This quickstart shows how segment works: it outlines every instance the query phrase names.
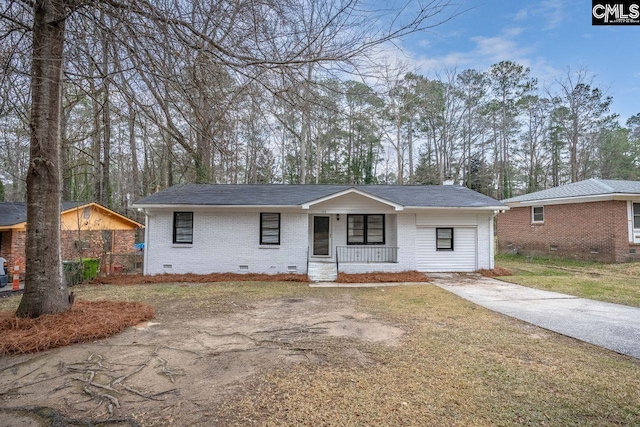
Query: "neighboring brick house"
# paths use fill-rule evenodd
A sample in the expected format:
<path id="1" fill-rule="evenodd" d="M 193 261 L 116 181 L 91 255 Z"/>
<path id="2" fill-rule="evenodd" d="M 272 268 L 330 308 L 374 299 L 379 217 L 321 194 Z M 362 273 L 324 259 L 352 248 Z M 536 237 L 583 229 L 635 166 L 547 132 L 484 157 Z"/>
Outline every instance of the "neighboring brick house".
<path id="1" fill-rule="evenodd" d="M 511 252 L 529 255 L 554 255 L 559 257 L 608 262 L 622 262 L 640 260 L 640 182 L 610 180 L 591 179 L 503 200 L 510 209 L 497 215 L 498 252 L 503 253 Z"/>
<path id="2" fill-rule="evenodd" d="M 417 271 L 470 271 L 493 268 L 493 219 L 497 210 L 506 209 L 502 203 L 464 187 L 452 185 L 431 186 L 339 185 L 219 185 L 192 184 L 175 186 L 140 200 L 133 206 L 144 209 L 146 216 L 144 274 L 191 273 L 203 274 L 215 272 L 278 273 L 293 272 L 307 274 L 314 281 L 334 280 L 338 271 L 346 273 Z"/>
<path id="3" fill-rule="evenodd" d="M 133 254 L 136 230 L 143 225 L 106 208 L 96 203 L 78 202 L 63 202 L 61 208 L 61 251 L 63 260 L 76 260 L 82 258 L 98 258 L 103 259 L 106 255 Z M 26 221 L 26 203 L 16 202 L 0 203 L 0 256 L 7 259 L 11 272 L 15 265 L 19 265 L 21 273 L 25 268 L 25 255 Z"/>

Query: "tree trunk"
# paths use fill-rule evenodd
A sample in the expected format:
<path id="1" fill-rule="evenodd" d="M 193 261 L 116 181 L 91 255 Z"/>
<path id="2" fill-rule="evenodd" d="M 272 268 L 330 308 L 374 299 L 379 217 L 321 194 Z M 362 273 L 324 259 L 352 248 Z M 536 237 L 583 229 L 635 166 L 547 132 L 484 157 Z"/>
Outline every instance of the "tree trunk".
<path id="1" fill-rule="evenodd" d="M 136 118 L 136 110 L 131 101 L 128 102 L 129 114 L 129 146 L 131 153 L 132 177 L 132 187 L 131 185 L 133 200 L 136 201 L 140 198 L 140 190 L 139 173 L 136 138 L 135 130 Z"/>
<path id="2" fill-rule="evenodd" d="M 109 50 L 108 52 L 109 45 L 106 40 L 103 40 L 102 53 L 102 68 L 101 73 L 103 81 L 103 95 L 102 116 L 103 138 L 103 157 L 101 187 L 101 197 L 100 202 L 103 206 L 110 207 L 111 205 L 110 161 L 111 147 L 111 120 L 110 113 L 111 107 L 110 103 Z M 105 22 L 101 12 L 100 21 Z"/>
<path id="3" fill-rule="evenodd" d="M 408 158 L 409 166 L 409 184 L 414 184 L 414 175 L 413 152 L 413 116 L 408 117 L 408 150 L 409 160 Z"/>
<path id="4" fill-rule="evenodd" d="M 69 309 L 68 289 L 62 278 L 60 235 L 61 190 L 60 151 L 61 142 L 60 127 L 62 84 L 62 65 L 66 12 L 66 2 L 62 0 L 36 0 L 34 7 L 33 40 L 33 52 L 31 78 L 32 105 L 30 120 L 30 165 L 27 175 L 27 214 L 25 290 L 16 314 L 21 317 L 37 317 L 41 315 L 63 312 Z"/>
<path id="5" fill-rule="evenodd" d="M 111 134 L 110 101 L 108 80 L 105 80 L 104 85 L 104 103 L 102 107 L 103 140 L 102 146 L 103 150 L 102 176 L 101 181 L 101 197 L 100 202 L 103 206 L 110 207 L 111 203 L 110 165 L 111 143 Z"/>
<path id="6" fill-rule="evenodd" d="M 577 114 L 578 113 L 574 113 L 572 120 L 572 130 L 570 144 L 570 155 L 571 177 L 571 182 L 578 182 L 578 156 L 579 130 L 579 126 Z"/>
<path id="7" fill-rule="evenodd" d="M 102 150 L 102 143 L 100 133 L 100 108 L 98 100 L 99 94 L 95 86 L 93 75 L 95 69 L 94 65 L 90 65 L 91 70 L 90 73 L 91 78 L 89 82 L 90 92 L 92 95 L 93 123 L 92 142 L 93 167 L 94 183 L 93 182 L 94 192 L 93 196 L 94 200 L 100 203 L 102 199 L 102 186 L 101 182 L 102 176 L 101 160 Z"/>
<path id="8" fill-rule="evenodd" d="M 68 117 L 62 112 L 61 129 L 60 133 L 61 135 L 61 164 L 60 168 L 62 172 L 62 200 L 72 200 L 71 191 L 73 184 L 73 171 L 71 167 L 71 152 L 67 138 L 66 132 L 67 126 L 67 121 Z"/>
<path id="9" fill-rule="evenodd" d="M 402 122 L 401 117 L 399 112 L 397 110 L 396 115 L 396 139 L 397 145 L 396 149 L 397 153 L 397 168 L 398 166 L 397 183 L 399 185 L 403 185 L 404 175 L 403 176 L 404 169 L 403 156 L 403 152 L 401 146 L 401 130 Z"/>

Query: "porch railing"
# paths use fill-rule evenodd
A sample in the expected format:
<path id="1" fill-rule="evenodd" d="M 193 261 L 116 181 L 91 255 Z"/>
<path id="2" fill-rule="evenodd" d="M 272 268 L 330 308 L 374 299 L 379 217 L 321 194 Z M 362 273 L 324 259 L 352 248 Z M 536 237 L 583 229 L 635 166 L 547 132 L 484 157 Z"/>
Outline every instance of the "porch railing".
<path id="1" fill-rule="evenodd" d="M 336 246 L 336 261 L 340 263 L 394 263 L 398 262 L 397 256 L 398 252 L 398 247 L 378 246 Z"/>

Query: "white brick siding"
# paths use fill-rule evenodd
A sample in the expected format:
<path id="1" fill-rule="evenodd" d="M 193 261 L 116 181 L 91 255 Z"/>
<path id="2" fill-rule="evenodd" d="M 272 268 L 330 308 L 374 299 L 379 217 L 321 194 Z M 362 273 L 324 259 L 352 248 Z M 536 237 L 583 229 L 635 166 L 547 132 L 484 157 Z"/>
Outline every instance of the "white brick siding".
<path id="1" fill-rule="evenodd" d="M 146 233 L 145 274 L 176 273 L 188 273 L 205 274 L 214 272 L 285 273 L 290 271 L 289 266 L 295 266 L 298 273 L 307 273 L 307 252 L 312 240 L 313 212 L 305 211 L 299 213 L 281 212 L 281 244 L 275 247 L 259 244 L 260 211 L 232 211 L 210 208 L 199 208 L 194 211 L 193 245 L 177 245 L 172 243 L 173 233 L 173 209 L 147 209 L 148 219 Z M 379 271 L 393 272 L 415 270 L 429 260 L 424 260 L 418 263 L 416 259 L 418 227 L 471 227 L 476 230 L 477 268 L 493 268 L 492 225 L 492 213 L 435 211 L 423 213 L 376 211 L 370 207 L 367 213 L 385 213 L 385 246 L 398 247 L 398 263 L 340 263 L 340 272 L 359 273 Z M 335 246 L 346 246 L 347 213 L 341 213 L 338 221 L 336 213 L 331 213 L 331 257 L 316 260 L 335 261 Z M 451 271 L 461 271 L 453 264 L 447 268 Z M 274 208 L 263 212 L 278 212 Z M 188 209 L 174 209 L 178 211 L 191 211 Z"/>
<path id="2" fill-rule="evenodd" d="M 173 273 L 178 274 L 188 273 L 205 274 L 214 272 L 277 273 L 287 273 L 289 266 L 296 266 L 298 273 L 306 273 L 307 253 L 307 237 L 308 214 L 281 213 L 281 231 L 280 246 L 259 245 L 260 219 L 260 212 L 239 212 L 194 210 L 193 245 L 173 245 L 173 210 L 157 210 L 148 212 L 148 222 L 145 267 L 145 274 Z M 267 212 L 275 212 L 272 208 Z M 247 266 L 246 270 L 239 267 Z"/>

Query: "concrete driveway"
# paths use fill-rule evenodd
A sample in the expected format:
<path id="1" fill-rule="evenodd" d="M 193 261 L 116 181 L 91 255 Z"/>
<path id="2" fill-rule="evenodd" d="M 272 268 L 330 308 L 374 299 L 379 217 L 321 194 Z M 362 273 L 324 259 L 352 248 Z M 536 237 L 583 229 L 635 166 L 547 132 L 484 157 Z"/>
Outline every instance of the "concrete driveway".
<path id="1" fill-rule="evenodd" d="M 540 290 L 473 275 L 443 274 L 428 274 L 433 283 L 465 299 L 492 310 L 571 337 L 640 359 L 640 308 L 632 307 L 586 299 L 559 293 Z"/>

